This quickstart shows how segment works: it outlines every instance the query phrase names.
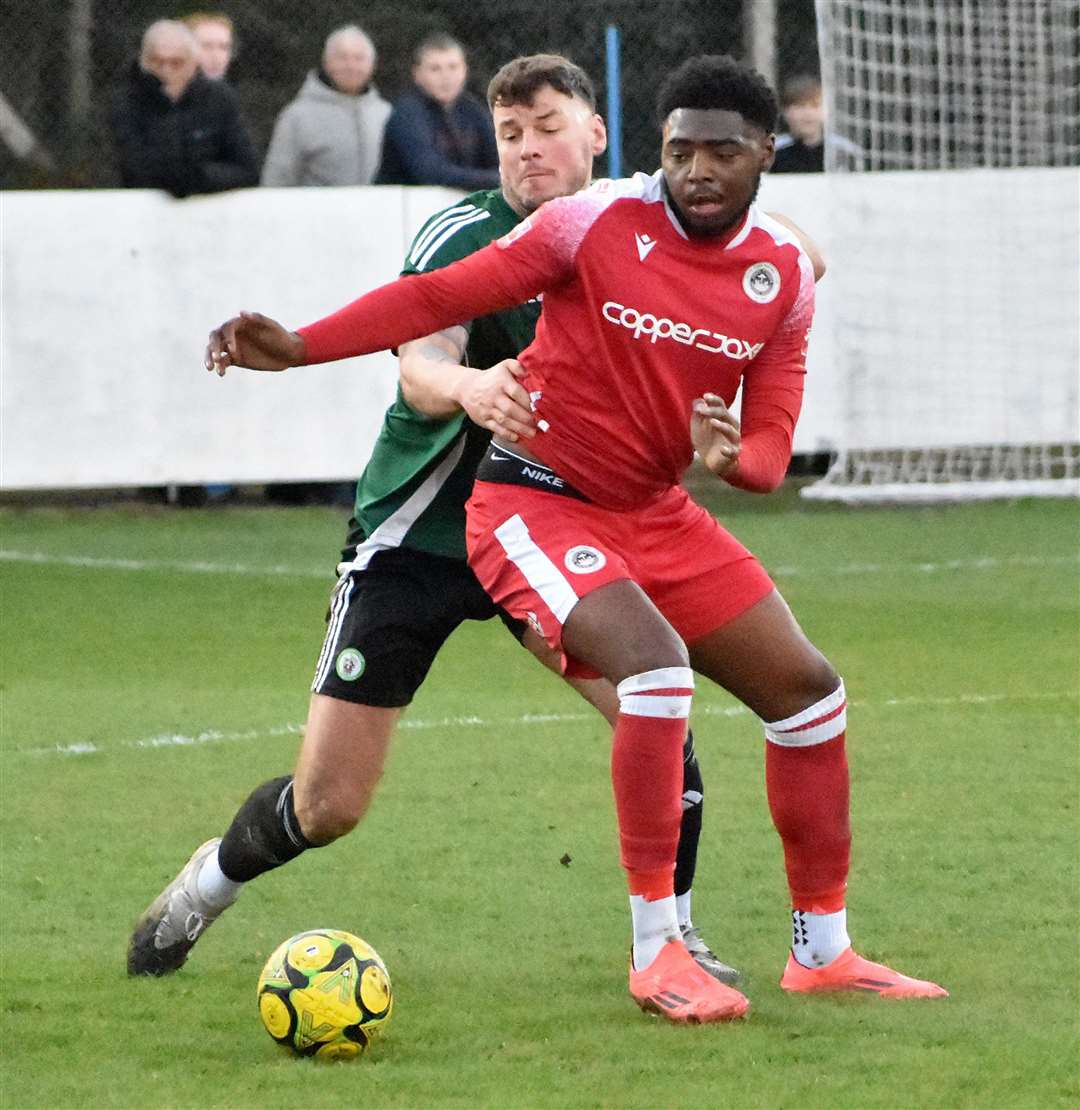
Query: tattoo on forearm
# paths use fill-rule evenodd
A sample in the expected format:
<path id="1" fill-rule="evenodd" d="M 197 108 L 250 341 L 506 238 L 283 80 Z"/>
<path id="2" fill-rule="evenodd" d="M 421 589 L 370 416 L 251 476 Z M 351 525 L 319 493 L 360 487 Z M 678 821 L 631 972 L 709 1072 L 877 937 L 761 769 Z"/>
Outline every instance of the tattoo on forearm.
<path id="1" fill-rule="evenodd" d="M 452 355 L 444 349 L 433 344 L 425 344 L 419 348 L 418 353 L 423 357 L 430 360 L 440 362 L 445 361 L 449 362 L 454 360 Z"/>

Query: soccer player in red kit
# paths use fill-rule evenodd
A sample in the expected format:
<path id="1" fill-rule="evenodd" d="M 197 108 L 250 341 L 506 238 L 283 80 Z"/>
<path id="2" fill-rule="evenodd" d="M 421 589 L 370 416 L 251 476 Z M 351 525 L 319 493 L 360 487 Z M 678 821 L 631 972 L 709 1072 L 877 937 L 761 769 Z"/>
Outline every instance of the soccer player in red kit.
<path id="1" fill-rule="evenodd" d="M 524 442 L 496 436 L 480 468 L 468 508 L 470 564 L 495 602 L 535 627 L 578 673 L 600 673 L 617 686 L 621 706 L 613 737 L 612 776 L 633 921 L 630 992 L 641 1007 L 685 1023 L 742 1017 L 749 1005 L 743 995 L 701 972 L 679 939 L 672 882 L 680 814 L 681 754 L 697 671 L 732 692 L 764 721 L 768 802 L 783 848 L 792 905 L 792 947 L 780 985 L 790 992 L 860 990 L 891 997 L 944 996 L 945 990 L 855 955 L 847 935 L 845 899 L 850 845 L 845 691 L 839 676 L 802 632 L 761 565 L 678 485 L 695 451 L 718 477 L 741 489 L 767 493 L 784 478 L 801 401 L 814 293 L 812 268 L 794 233 L 753 205 L 760 177 L 772 162 L 776 100 L 759 74 L 725 56 L 691 58 L 661 89 L 662 170 L 551 201 L 498 242 L 443 270 L 394 282 L 295 334 L 253 313 L 241 315 L 211 334 L 207 366 L 222 371 L 229 364 L 272 370 L 370 352 L 544 294 L 536 341 L 521 355 L 538 431 Z M 728 409 L 742 383 L 741 425 Z"/>

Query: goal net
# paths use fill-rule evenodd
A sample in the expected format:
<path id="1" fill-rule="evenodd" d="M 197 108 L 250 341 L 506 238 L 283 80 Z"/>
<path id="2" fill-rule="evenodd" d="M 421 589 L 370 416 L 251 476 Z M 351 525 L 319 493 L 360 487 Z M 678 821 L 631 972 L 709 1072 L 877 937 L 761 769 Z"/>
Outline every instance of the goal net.
<path id="1" fill-rule="evenodd" d="M 827 118 L 826 165 L 829 177 L 833 219 L 829 247 L 841 429 L 838 456 L 825 478 L 802 491 L 805 497 L 848 501 L 939 500 L 1011 496 L 1080 496 L 1080 58 L 1080 0 L 816 0 Z"/>

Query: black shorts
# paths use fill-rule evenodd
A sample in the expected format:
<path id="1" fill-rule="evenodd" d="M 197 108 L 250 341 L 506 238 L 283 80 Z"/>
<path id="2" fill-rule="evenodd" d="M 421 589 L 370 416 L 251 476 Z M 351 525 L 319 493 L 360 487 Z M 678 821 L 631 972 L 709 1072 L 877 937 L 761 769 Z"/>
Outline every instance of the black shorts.
<path id="1" fill-rule="evenodd" d="M 434 658 L 452 632 L 464 621 L 500 617 L 520 641 L 525 627 L 494 605 L 464 561 L 405 548 L 377 552 L 364 570 L 352 570 L 340 579 L 332 594 L 327 619 L 328 627 L 311 691 L 358 704 L 382 707 L 403 707 L 409 704 L 428 673 Z"/>

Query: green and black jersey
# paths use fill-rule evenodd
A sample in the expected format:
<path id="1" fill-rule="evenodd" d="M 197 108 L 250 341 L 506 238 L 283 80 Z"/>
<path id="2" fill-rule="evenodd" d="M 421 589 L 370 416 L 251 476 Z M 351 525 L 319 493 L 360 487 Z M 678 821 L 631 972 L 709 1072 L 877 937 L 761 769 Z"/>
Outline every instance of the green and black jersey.
<path id="1" fill-rule="evenodd" d="M 354 514 L 356 523 L 344 557 L 362 569 L 377 550 L 404 547 L 460 559 L 465 559 L 465 503 L 472 489 L 476 469 L 491 436 L 461 413 L 448 420 L 431 419 L 406 404 L 399 386 L 395 402 L 389 408 L 370 460 L 358 482 Z M 414 239 L 401 273 L 409 275 L 442 267 L 467 256 L 507 233 L 521 220 L 497 189 L 475 192 L 429 219 Z M 468 322 L 467 365 L 485 368 L 517 355 L 532 342 L 541 306 L 536 301 Z"/>

